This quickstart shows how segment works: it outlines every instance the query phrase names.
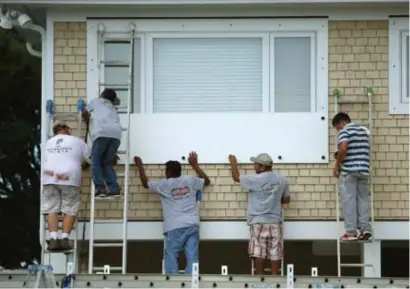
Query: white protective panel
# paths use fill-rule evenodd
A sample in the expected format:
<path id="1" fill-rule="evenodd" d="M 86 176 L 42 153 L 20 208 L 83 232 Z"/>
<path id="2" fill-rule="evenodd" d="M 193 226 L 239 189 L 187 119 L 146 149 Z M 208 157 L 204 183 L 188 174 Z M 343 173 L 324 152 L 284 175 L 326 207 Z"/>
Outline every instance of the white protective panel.
<path id="1" fill-rule="evenodd" d="M 262 38 L 153 38 L 153 103 L 152 112 L 159 113 L 232 112 L 262 112 Z"/>
<path id="2" fill-rule="evenodd" d="M 249 163 L 249 157 L 264 152 L 270 154 L 276 163 L 328 163 L 328 121 L 326 117 L 318 113 L 294 113 L 290 114 L 248 113 L 214 114 L 203 113 L 192 116 L 185 114 L 163 114 L 131 115 L 130 162 L 135 154 L 141 157 L 146 164 L 162 164 L 169 160 L 177 160 L 185 164 L 189 152 L 193 150 L 199 154 L 200 163 L 228 163 L 228 154 L 235 154 L 241 163 Z M 122 121 L 125 125 L 125 116 L 122 116 Z"/>

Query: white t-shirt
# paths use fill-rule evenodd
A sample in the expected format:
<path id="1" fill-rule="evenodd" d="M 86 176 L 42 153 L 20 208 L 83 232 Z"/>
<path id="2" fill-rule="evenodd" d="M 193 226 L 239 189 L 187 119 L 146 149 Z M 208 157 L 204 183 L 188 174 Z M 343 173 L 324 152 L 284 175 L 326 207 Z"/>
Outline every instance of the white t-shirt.
<path id="1" fill-rule="evenodd" d="M 79 187 L 81 183 L 81 167 L 83 160 L 90 157 L 91 150 L 83 140 L 74 136 L 62 134 L 58 134 L 47 141 L 44 153 L 44 168 L 43 172 L 44 176 L 44 185 L 51 184 L 75 186 Z"/>

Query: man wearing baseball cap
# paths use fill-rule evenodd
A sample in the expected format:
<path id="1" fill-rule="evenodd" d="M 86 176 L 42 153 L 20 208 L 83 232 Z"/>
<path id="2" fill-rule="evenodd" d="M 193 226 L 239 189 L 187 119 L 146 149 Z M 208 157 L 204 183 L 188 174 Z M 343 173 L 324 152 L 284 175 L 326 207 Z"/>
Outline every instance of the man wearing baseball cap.
<path id="1" fill-rule="evenodd" d="M 283 257 L 282 238 L 282 204 L 286 204 L 290 203 L 289 188 L 286 178 L 277 173 L 272 171 L 273 159 L 266 153 L 262 153 L 254 157 L 249 158 L 254 164 L 256 175 L 240 175 L 236 158 L 233 154 L 229 156 L 232 172 L 232 177 L 235 182 L 239 182 L 242 188 L 248 192 L 248 215 L 247 222 L 250 227 L 250 238 L 248 251 L 250 256 L 255 259 L 255 269 L 257 275 L 264 275 L 264 263 L 265 259 L 269 259 L 271 263 L 271 271 L 273 275 L 279 274 L 280 262 Z"/>
<path id="2" fill-rule="evenodd" d="M 67 250 L 72 249 L 72 245 L 69 241 L 69 236 L 72 230 L 77 213 L 79 209 L 80 199 L 81 168 L 82 162 L 90 157 L 90 150 L 83 140 L 77 137 L 71 135 L 71 128 L 65 123 L 60 121 L 55 123 L 53 128 L 54 136 L 47 141 L 44 152 L 43 173 L 43 185 L 41 197 L 41 208 L 42 214 L 48 215 L 48 227 L 50 234 L 50 238 L 48 241 L 48 250 L 52 251 Z M 58 214 L 63 213 L 63 228 L 61 238 L 58 238 Z"/>

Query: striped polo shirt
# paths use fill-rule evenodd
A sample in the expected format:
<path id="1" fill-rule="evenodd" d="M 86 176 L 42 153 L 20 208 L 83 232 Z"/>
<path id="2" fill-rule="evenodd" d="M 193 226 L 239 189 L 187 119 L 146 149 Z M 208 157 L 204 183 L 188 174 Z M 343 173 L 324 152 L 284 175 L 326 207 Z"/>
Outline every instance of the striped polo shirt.
<path id="1" fill-rule="evenodd" d="M 349 173 L 356 173 L 369 174 L 369 170 L 370 162 L 369 158 L 370 150 L 370 137 L 368 133 L 365 128 L 353 123 L 349 123 L 339 132 L 338 141 L 339 146 L 341 142 L 348 142 L 348 148 L 346 156 L 341 166 L 341 171 Z"/>

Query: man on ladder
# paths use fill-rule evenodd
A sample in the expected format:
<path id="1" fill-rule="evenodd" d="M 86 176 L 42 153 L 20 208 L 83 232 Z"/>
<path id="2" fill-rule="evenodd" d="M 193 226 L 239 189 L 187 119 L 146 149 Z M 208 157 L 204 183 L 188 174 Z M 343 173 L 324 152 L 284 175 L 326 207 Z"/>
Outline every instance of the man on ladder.
<path id="1" fill-rule="evenodd" d="M 72 230 L 79 207 L 80 201 L 81 167 L 83 161 L 89 158 L 90 150 L 82 139 L 71 135 L 71 128 L 63 122 L 56 122 L 53 128 L 54 136 L 47 141 L 44 152 L 44 185 L 42 191 L 42 214 L 48 215 L 48 227 L 50 234 L 50 239 L 48 242 L 48 250 L 52 251 L 67 250 L 73 249 L 72 245 L 69 241 L 69 236 Z M 63 231 L 60 239 L 58 239 L 58 214 L 63 213 Z"/>
<path id="2" fill-rule="evenodd" d="M 151 191 L 160 195 L 162 203 L 164 220 L 165 250 L 165 274 L 179 274 L 178 256 L 183 247 L 187 261 L 185 274 L 192 274 L 192 264 L 198 262 L 199 232 L 199 212 L 197 206 L 197 191 L 203 191 L 204 186 L 208 186 L 211 183 L 208 177 L 199 166 L 196 152 L 191 152 L 188 159 L 189 163 L 198 175 L 200 177 L 190 176 L 181 176 L 181 164 L 177 161 L 169 161 L 165 164 L 166 168 L 166 179 L 161 180 L 149 181 L 145 173 L 142 161 L 140 157 L 134 157 L 135 163 L 138 169 L 143 186 Z"/>
<path id="3" fill-rule="evenodd" d="M 348 114 L 342 112 L 335 115 L 332 121 L 332 125 L 338 132 L 338 151 L 335 155 L 336 161 L 333 173 L 335 177 L 339 177 L 340 183 L 340 194 L 343 204 L 343 210 L 345 227 L 346 233 L 339 239 L 342 241 L 354 241 L 358 240 L 365 241 L 371 240 L 372 236 L 372 229 L 369 220 L 369 195 L 367 187 L 369 175 L 370 157 L 370 132 L 365 128 L 351 122 L 351 120 Z M 359 235 L 356 233 L 359 229 Z"/>
<path id="4" fill-rule="evenodd" d="M 255 267 L 257 275 L 264 275 L 264 262 L 267 257 L 271 262 L 271 275 L 279 275 L 279 271 L 283 254 L 282 241 L 283 237 L 282 228 L 282 204 L 287 204 L 290 202 L 289 187 L 286 178 L 272 171 L 273 160 L 268 154 L 263 153 L 249 159 L 254 163 L 255 175 L 240 176 L 236 158 L 233 154 L 229 156 L 232 172 L 232 177 L 234 181 L 240 183 L 241 187 L 249 193 L 248 225 L 250 225 L 249 255 L 255 259 L 256 266 Z"/>
<path id="5" fill-rule="evenodd" d="M 120 197 L 120 187 L 117 181 L 117 176 L 113 167 L 117 159 L 117 153 L 120 146 L 122 135 L 122 130 L 120 120 L 115 106 L 119 105 L 120 101 L 115 91 L 111 89 L 105 89 L 99 98 L 92 99 L 82 113 L 84 119 L 88 124 L 91 116 L 92 121 L 91 128 L 92 152 L 91 160 L 92 162 L 92 178 L 96 190 L 95 197 L 101 198 L 108 197 Z M 106 191 L 106 185 L 109 189 L 109 192 Z"/>

